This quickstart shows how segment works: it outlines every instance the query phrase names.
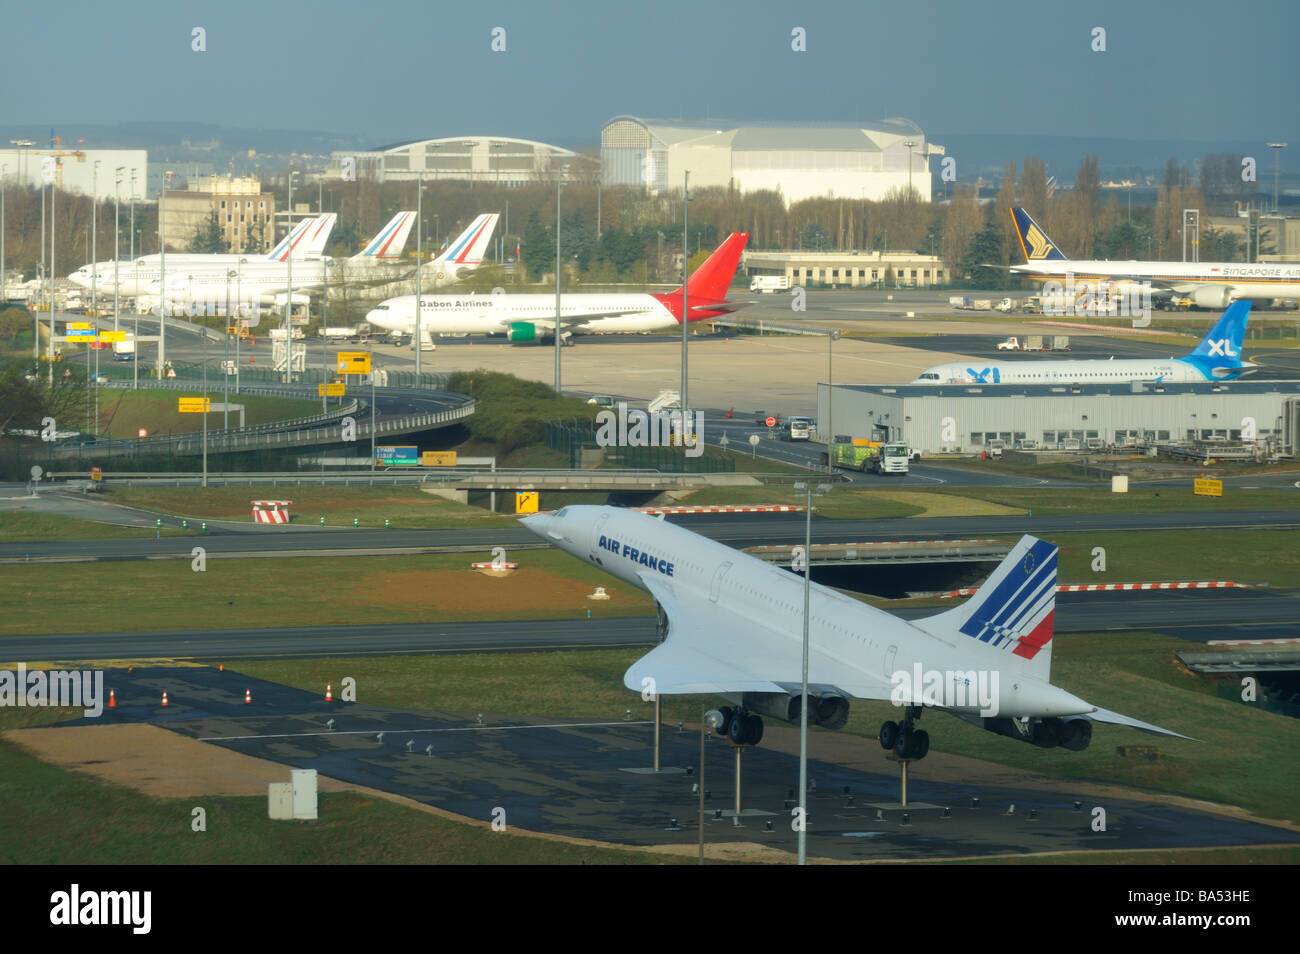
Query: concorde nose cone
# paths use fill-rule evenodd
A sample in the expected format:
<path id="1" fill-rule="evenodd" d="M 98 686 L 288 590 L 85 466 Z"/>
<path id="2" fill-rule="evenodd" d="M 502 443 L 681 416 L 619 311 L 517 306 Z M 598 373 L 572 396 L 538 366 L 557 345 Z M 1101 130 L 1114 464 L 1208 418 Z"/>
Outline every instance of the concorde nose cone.
<path id="1" fill-rule="evenodd" d="M 547 531 L 551 526 L 554 518 L 549 514 L 531 514 L 519 518 L 520 522 L 528 529 L 540 537 L 547 538 Z"/>

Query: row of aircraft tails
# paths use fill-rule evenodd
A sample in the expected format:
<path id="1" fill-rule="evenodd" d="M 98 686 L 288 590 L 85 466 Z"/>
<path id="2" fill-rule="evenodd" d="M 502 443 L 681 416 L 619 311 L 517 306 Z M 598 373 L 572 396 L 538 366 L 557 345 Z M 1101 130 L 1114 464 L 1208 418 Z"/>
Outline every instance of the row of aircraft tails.
<path id="1" fill-rule="evenodd" d="M 365 316 L 368 323 L 399 338 L 420 336 L 423 348 L 432 347 L 432 334 L 504 335 L 511 342 L 531 341 L 556 335 L 556 302 L 554 294 L 476 295 L 419 294 L 420 318 L 418 331 L 416 325 L 416 295 L 407 295 L 384 300 Z M 668 293 L 561 294 L 559 325 L 561 339 L 568 342 L 575 333 L 632 333 L 662 331 L 681 327 L 683 299 L 681 286 Z M 687 280 L 685 288 L 689 323 L 727 315 L 745 303 L 728 301 L 727 295 L 749 235 L 741 231 L 730 235 Z"/>
<path id="2" fill-rule="evenodd" d="M 929 751 L 929 736 L 916 725 L 927 710 L 939 709 L 994 733 L 1046 748 L 1086 749 L 1096 723 L 1111 723 L 1183 739 L 1177 732 L 1096 706 L 1050 683 L 1058 547 L 1025 535 L 967 603 L 922 619 L 907 621 L 815 582 L 809 585 L 808 723 L 833 730 L 845 726 L 853 700 L 887 700 L 897 704 L 900 718 L 882 724 L 878 741 L 902 759 L 920 759 Z M 740 745 L 759 743 L 765 716 L 797 723 L 802 709 L 803 581 L 795 574 L 661 519 L 613 506 L 569 505 L 554 513 L 521 517 L 523 525 L 549 543 L 651 595 L 667 621 L 666 638 L 625 672 L 625 687 L 646 694 L 716 694 L 728 702 L 715 721 L 716 730 Z"/>
<path id="3" fill-rule="evenodd" d="M 403 211 L 396 214 L 360 251 L 346 259 L 329 258 L 323 253 L 338 216 L 333 212 L 301 220 L 272 251 L 263 256 L 248 255 L 168 253 L 164 262 L 161 255 L 143 256 L 127 262 L 100 262 L 84 266 L 68 276 L 74 284 L 110 296 L 116 291 L 124 297 L 167 301 L 170 309 L 207 304 L 209 313 L 220 314 L 226 301 L 261 304 L 282 303 L 291 286 L 294 294 L 318 292 L 327 285 L 380 285 L 407 278 L 414 269 L 402 256 L 417 213 Z M 501 215 L 483 212 L 426 267 L 437 281 L 461 280 L 481 266 Z"/>

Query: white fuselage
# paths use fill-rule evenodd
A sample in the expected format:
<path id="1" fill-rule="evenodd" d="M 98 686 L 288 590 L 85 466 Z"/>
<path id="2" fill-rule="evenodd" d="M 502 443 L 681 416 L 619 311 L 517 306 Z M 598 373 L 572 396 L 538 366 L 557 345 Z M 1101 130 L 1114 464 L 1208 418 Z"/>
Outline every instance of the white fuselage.
<path id="1" fill-rule="evenodd" d="M 1181 292 L 1192 292 L 1203 286 L 1224 286 L 1232 299 L 1300 298 L 1300 265 L 1280 263 L 1185 262 L 1080 260 L 1058 260 L 1040 260 L 1010 267 L 1011 273 L 1043 281 L 1065 282 L 1070 277 L 1076 283 L 1097 279 L 1119 282 L 1149 282 L 1154 286 Z"/>
<path id="2" fill-rule="evenodd" d="M 1214 381 L 1194 365 L 1177 358 L 1160 360 L 1142 359 L 990 362 L 985 359 L 941 365 L 927 369 L 910 383 L 926 385 L 957 384 L 986 385 L 1034 384 L 1117 383 L 1140 381 L 1180 383 Z"/>
<path id="3" fill-rule="evenodd" d="M 550 334 L 555 323 L 556 307 L 555 296 L 543 294 L 499 295 L 421 295 L 421 334 L 506 334 L 514 323 L 534 324 L 538 334 Z M 567 330 L 591 333 L 618 333 L 652 331 L 679 327 L 676 317 L 654 296 L 647 294 L 573 294 L 561 296 L 561 314 Z M 383 301 L 366 315 L 367 323 L 399 335 L 414 335 L 416 295 L 408 295 Z"/>
<path id="4" fill-rule="evenodd" d="M 695 602 L 707 601 L 735 624 L 710 635 L 711 646 L 694 646 L 696 651 L 747 665 L 747 633 L 757 626 L 781 640 L 779 659 L 764 658 L 761 678 L 774 683 L 799 683 L 802 676 L 802 631 L 804 620 L 804 582 L 783 569 L 668 522 L 620 508 L 572 505 L 552 514 L 522 518 L 522 523 L 557 547 L 640 589 L 647 589 L 638 574 L 644 573 L 690 591 Z M 809 641 L 816 651 L 810 656 L 809 685 L 889 685 L 891 672 L 920 665 L 925 670 L 971 671 L 990 668 L 990 659 L 941 639 L 904 620 L 814 582 L 810 585 Z M 1000 681 L 999 712 L 1003 715 L 1057 716 L 1087 712 L 1092 708 L 1073 695 L 1021 671 Z M 675 639 L 670 619 L 668 641 Z"/>

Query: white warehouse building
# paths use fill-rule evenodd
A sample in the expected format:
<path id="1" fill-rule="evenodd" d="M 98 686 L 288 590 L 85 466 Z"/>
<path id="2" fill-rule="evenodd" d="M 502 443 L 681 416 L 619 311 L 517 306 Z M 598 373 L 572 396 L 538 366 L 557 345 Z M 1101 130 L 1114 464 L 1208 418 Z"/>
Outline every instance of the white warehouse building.
<path id="1" fill-rule="evenodd" d="M 1142 443 L 1172 444 L 1201 441 L 1240 441 L 1253 431 L 1256 440 L 1277 443 L 1295 454 L 1300 436 L 1300 389 L 1291 381 L 1236 381 L 1215 383 L 1031 385 L 1027 386 L 907 385 L 898 386 L 817 384 L 817 417 L 839 435 L 870 438 L 873 427 L 888 427 L 890 438 L 902 440 L 924 453 L 980 453 L 996 438 L 1010 447 L 1027 439 L 1052 448 L 1070 439 L 1119 446 Z"/>
<path id="2" fill-rule="evenodd" d="M 404 142 L 379 147 L 372 150 L 345 150 L 332 152 L 327 178 L 344 180 L 370 178 L 378 182 L 423 180 L 429 182 L 450 179 L 489 183 L 513 188 L 540 181 L 554 181 L 556 170 L 569 164 L 578 155 L 571 150 L 531 140 L 492 136 L 462 136 Z"/>
<path id="3" fill-rule="evenodd" d="M 681 189 L 685 172 L 689 170 L 691 187 L 719 186 L 743 192 L 763 190 L 780 191 L 787 204 L 812 197 L 880 200 L 892 189 L 914 189 L 924 201 L 931 201 L 929 157 L 944 154 L 943 147 L 928 142 L 923 131 L 909 119 L 890 119 L 869 123 L 779 123 L 741 124 L 720 120 L 661 120 L 622 115 L 609 120 L 600 131 L 603 183 L 608 186 L 642 186 L 655 195 Z"/>

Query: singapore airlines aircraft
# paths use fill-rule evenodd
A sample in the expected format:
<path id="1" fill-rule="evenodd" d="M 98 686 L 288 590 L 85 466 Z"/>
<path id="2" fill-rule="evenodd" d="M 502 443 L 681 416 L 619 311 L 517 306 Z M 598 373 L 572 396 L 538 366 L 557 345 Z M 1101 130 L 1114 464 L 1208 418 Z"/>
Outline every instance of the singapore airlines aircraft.
<path id="1" fill-rule="evenodd" d="M 964 363 L 951 363 L 925 369 L 911 384 L 974 384 L 981 385 L 1105 383 L 1140 381 L 1182 383 L 1235 379 L 1254 370 L 1258 366 L 1241 360 L 1242 343 L 1251 305 L 1250 301 L 1239 301 L 1232 304 L 1194 350 L 1183 357 L 1163 359 L 1016 361 L 978 368 Z"/>
<path id="2" fill-rule="evenodd" d="M 421 333 L 427 350 L 431 333 L 477 334 L 504 334 L 510 342 L 529 341 L 555 334 L 556 303 L 554 294 L 490 295 L 433 295 L 420 295 L 422 308 Z M 575 332 L 644 332 L 680 327 L 682 300 L 680 288 L 667 294 L 574 294 L 561 296 L 561 335 L 566 340 Z M 687 302 L 692 322 L 728 313 L 740 306 L 725 299 L 749 233 L 732 233 L 687 281 Z M 414 336 L 415 294 L 383 301 L 365 316 L 368 324 L 391 331 L 395 337 Z"/>
<path id="3" fill-rule="evenodd" d="M 819 584 L 810 584 L 809 723 L 832 729 L 845 725 L 852 699 L 891 700 L 901 707 L 901 720 L 883 723 L 878 741 L 903 759 L 920 759 L 929 751 L 929 736 L 915 726 L 926 708 L 940 709 L 987 730 L 1045 748 L 1086 749 L 1096 721 L 1182 738 L 1187 737 L 1092 704 L 1050 683 L 1058 547 L 1025 535 L 969 601 L 957 607 L 920 620 L 906 621 Z M 668 621 L 665 641 L 626 670 L 624 686 L 639 692 L 722 695 L 730 702 L 718 731 L 737 744 L 757 744 L 763 733 L 762 715 L 798 722 L 801 710 L 804 583 L 792 573 L 673 524 L 618 507 L 570 505 L 556 512 L 520 518 L 524 525 L 551 544 L 651 594 Z"/>
<path id="4" fill-rule="evenodd" d="M 1101 281 L 1123 285 L 1149 282 L 1153 289 L 1177 293 L 1190 298 L 1197 306 L 1210 309 L 1225 309 L 1231 301 L 1242 299 L 1265 300 L 1300 297 L 1300 264 L 1264 263 L 1074 260 L 1067 258 L 1022 207 L 1010 209 L 1027 264 L 1012 266 L 1009 272 L 1039 281 L 1063 281 L 1069 276 L 1074 282 Z"/>

